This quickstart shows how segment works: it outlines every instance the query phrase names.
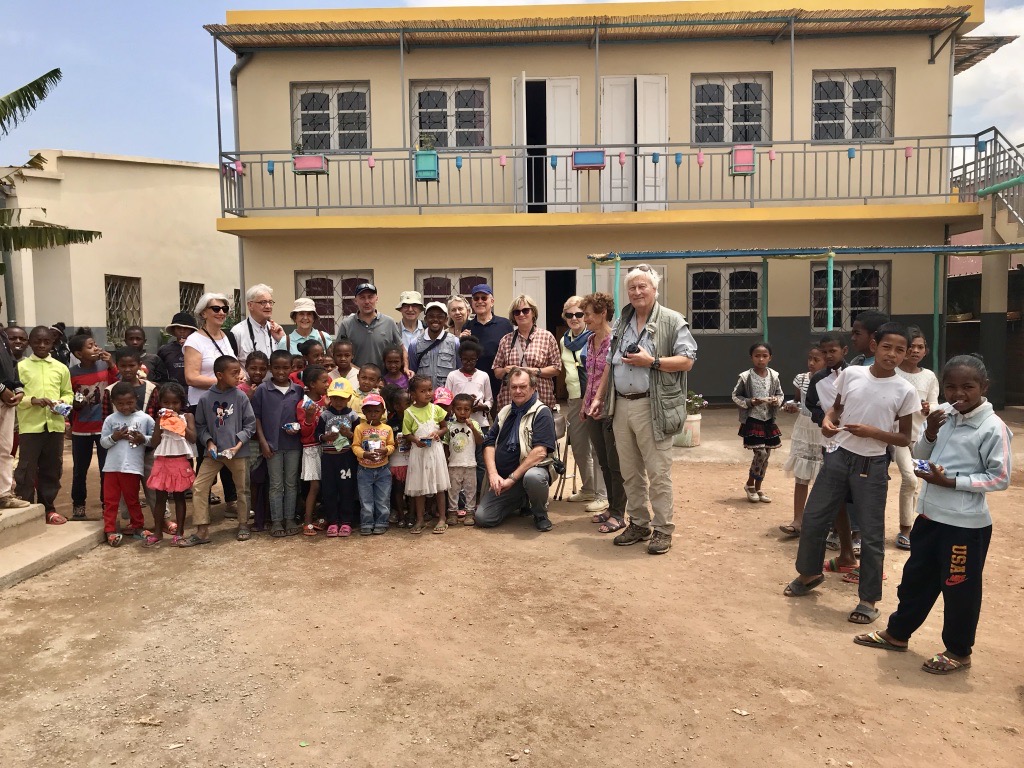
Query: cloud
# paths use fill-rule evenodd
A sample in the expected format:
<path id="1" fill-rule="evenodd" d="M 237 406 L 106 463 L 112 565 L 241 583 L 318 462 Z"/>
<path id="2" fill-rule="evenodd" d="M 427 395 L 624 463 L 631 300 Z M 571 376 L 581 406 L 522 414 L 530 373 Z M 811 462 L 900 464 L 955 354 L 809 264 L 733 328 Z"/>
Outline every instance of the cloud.
<path id="1" fill-rule="evenodd" d="M 1024 87 L 1019 76 L 1024 69 L 1024 5 L 1018 1 L 1015 6 L 986 11 L 986 21 L 976 34 L 985 35 L 1020 35 L 1021 37 L 954 79 L 954 133 L 972 133 L 994 125 L 1016 143 L 1024 143 Z"/>

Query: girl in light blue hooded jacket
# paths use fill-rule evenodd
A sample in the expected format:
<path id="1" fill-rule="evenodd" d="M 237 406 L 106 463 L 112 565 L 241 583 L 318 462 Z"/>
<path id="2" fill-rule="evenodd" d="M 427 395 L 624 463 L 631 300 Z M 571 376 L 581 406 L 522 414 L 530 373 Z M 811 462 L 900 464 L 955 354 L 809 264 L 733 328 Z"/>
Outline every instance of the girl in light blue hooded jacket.
<path id="1" fill-rule="evenodd" d="M 923 663 L 924 672 L 944 675 L 969 668 L 982 601 L 982 574 L 992 531 L 992 521 L 985 494 L 1008 488 L 1012 470 L 1011 433 L 984 396 L 989 386 L 987 371 L 979 355 L 963 355 L 952 358 L 943 369 L 942 386 L 947 404 L 932 410 L 912 453 L 918 464 L 916 474 L 926 482 L 918 500 L 917 517 L 910 534 L 911 552 L 898 590 L 899 606 L 889 618 L 887 629 L 854 637 L 857 644 L 893 651 L 906 651 L 910 637 L 924 622 L 940 593 L 943 597 L 944 617 L 942 637 L 946 649 Z"/>

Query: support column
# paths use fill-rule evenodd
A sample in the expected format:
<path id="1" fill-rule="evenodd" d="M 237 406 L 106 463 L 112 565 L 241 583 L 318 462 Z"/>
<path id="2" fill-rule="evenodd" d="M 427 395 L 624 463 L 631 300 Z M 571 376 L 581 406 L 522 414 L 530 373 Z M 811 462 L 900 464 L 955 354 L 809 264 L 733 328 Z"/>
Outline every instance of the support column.
<path id="1" fill-rule="evenodd" d="M 1007 326 L 1006 321 L 1010 252 L 986 253 L 982 258 L 982 269 L 980 311 L 980 352 L 989 371 L 990 385 L 987 398 L 997 410 L 1005 407 L 1006 382 Z"/>

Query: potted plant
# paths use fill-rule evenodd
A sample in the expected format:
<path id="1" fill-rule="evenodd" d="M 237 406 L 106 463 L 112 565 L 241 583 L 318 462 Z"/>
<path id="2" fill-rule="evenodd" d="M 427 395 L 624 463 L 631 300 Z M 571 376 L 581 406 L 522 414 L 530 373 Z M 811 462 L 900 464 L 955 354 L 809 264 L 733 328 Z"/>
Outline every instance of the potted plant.
<path id="1" fill-rule="evenodd" d="M 435 136 L 431 133 L 421 133 L 419 137 L 418 148 L 414 155 L 415 180 L 420 181 L 439 181 L 439 161 L 438 154 L 435 148 Z"/>
<path id="2" fill-rule="evenodd" d="M 322 175 L 328 173 L 328 164 L 326 155 L 317 153 L 307 153 L 301 142 L 297 141 L 293 148 L 293 172 L 298 175 Z"/>
<path id="3" fill-rule="evenodd" d="M 696 447 L 700 445 L 700 437 L 701 411 L 708 406 L 708 401 L 704 399 L 702 394 L 689 390 L 686 396 L 686 410 L 687 414 L 683 431 L 674 437 L 673 444 L 680 447 Z"/>

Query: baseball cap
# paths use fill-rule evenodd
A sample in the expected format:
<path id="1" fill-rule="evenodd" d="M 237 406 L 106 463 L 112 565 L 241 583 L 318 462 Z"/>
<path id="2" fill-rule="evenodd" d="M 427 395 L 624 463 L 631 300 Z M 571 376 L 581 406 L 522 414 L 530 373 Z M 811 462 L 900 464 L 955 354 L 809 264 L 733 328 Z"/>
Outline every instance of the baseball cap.
<path id="1" fill-rule="evenodd" d="M 424 303 L 422 295 L 419 291 L 409 290 L 411 291 L 403 291 L 400 295 L 398 305 L 394 308 L 399 311 L 403 305 L 417 305 L 422 307 Z"/>
<path id="2" fill-rule="evenodd" d="M 354 393 L 351 384 L 345 376 L 332 381 L 327 392 L 327 397 L 351 398 Z"/>
<path id="3" fill-rule="evenodd" d="M 371 392 L 364 397 L 362 401 L 362 407 L 371 406 L 377 406 L 375 405 L 383 406 L 384 404 L 383 398 L 375 392 Z"/>
<path id="4" fill-rule="evenodd" d="M 493 290 L 488 284 L 482 283 L 474 286 L 470 292 L 471 296 L 478 293 L 485 293 L 493 296 Z"/>
<path id="5" fill-rule="evenodd" d="M 447 315 L 448 311 L 446 306 L 442 303 L 437 301 L 432 301 L 426 305 L 425 311 L 429 311 L 430 309 L 435 308 L 439 309 Z"/>
<path id="6" fill-rule="evenodd" d="M 374 284 L 368 282 L 362 283 L 356 286 L 355 290 L 353 295 L 358 295 L 363 292 L 369 291 L 375 294 L 378 293 L 377 289 Z"/>
<path id="7" fill-rule="evenodd" d="M 447 387 L 439 387 L 434 390 L 433 403 L 440 405 L 451 405 L 453 398 L 452 392 Z"/>

